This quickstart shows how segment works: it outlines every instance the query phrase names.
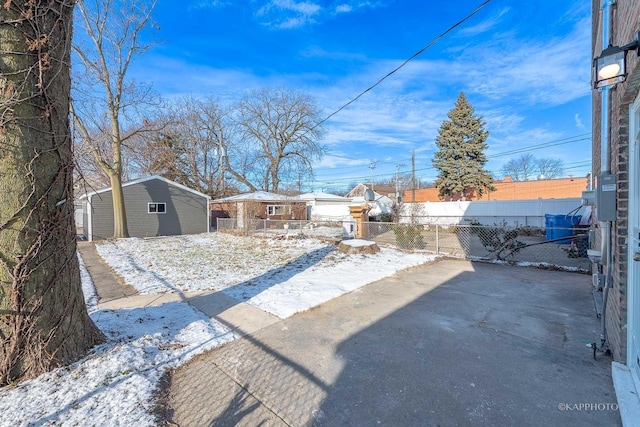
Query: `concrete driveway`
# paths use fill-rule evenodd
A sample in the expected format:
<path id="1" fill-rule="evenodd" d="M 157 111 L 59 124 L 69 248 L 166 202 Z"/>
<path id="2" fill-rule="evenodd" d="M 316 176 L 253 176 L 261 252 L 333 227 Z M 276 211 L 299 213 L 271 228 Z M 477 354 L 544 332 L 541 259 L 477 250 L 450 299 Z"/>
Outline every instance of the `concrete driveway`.
<path id="1" fill-rule="evenodd" d="M 548 426 L 621 425 L 610 375 L 610 358 L 599 353 L 597 361 L 584 341 L 599 340 L 599 322 L 594 313 L 589 275 L 452 260 L 443 260 L 400 273 L 334 300 L 308 312 L 280 321 L 193 360 L 166 377 L 163 415 L 167 422 L 185 426 L 280 425 L 302 426 L 307 425 L 336 426 L 361 425 L 418 426 L 486 425 L 505 426 L 517 425 Z"/>

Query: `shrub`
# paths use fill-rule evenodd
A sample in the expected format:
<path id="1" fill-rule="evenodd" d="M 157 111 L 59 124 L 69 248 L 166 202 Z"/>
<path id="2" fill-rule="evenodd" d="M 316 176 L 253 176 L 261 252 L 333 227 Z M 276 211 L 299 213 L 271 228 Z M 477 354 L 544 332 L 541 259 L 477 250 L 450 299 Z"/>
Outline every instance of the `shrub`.
<path id="1" fill-rule="evenodd" d="M 415 224 L 399 225 L 395 224 L 390 227 L 394 233 L 398 246 L 402 248 L 411 248 L 415 249 L 424 247 L 424 239 L 421 233 L 424 229 L 424 225 L 420 224 Z"/>
<path id="2" fill-rule="evenodd" d="M 390 213 L 384 213 L 380 215 L 380 217 L 379 221 L 382 222 L 394 222 L 394 215 Z"/>

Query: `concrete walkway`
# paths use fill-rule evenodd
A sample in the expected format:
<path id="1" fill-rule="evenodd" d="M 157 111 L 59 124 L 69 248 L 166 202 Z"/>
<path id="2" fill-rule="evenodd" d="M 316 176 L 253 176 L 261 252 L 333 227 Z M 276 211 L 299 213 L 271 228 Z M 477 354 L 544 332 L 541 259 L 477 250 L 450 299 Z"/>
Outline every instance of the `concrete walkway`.
<path id="1" fill-rule="evenodd" d="M 77 243 L 78 251 L 82 258 L 86 268 L 92 278 L 99 299 L 99 303 L 106 303 L 138 294 L 136 290 L 130 286 L 126 285 L 102 260 L 97 252 L 93 242 L 80 241 Z"/>
<path id="2" fill-rule="evenodd" d="M 387 278 L 288 319 L 271 324 L 240 339 L 198 357 L 166 376 L 162 411 L 167 424 L 187 426 L 323 425 L 332 426 L 359 425 L 419 426 L 454 425 L 502 425 L 548 426 L 621 425 L 610 373 L 611 359 L 602 355 L 595 361 L 586 343 L 599 337 L 599 323 L 594 314 L 589 277 L 579 274 L 476 263 L 459 260 L 442 260 Z"/>
<path id="3" fill-rule="evenodd" d="M 139 295 L 134 288 L 123 283 L 122 279 L 116 275 L 110 267 L 104 263 L 98 254 L 93 243 L 84 241 L 78 243 L 78 250 L 93 281 L 98 295 L 98 309 L 121 309 L 154 306 L 158 306 L 170 302 L 184 301 L 190 304 L 212 318 L 222 323 L 239 336 L 249 334 L 279 321 L 279 318 L 219 292 L 199 291 L 180 293 L 167 293 L 144 295 Z"/>

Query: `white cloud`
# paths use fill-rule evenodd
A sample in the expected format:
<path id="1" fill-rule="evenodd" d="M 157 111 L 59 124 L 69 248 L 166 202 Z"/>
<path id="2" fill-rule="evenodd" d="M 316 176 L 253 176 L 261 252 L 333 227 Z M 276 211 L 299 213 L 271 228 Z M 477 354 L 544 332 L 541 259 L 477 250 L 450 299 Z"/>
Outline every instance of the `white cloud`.
<path id="1" fill-rule="evenodd" d="M 317 4 L 305 1 L 301 2 L 290 0 L 273 0 L 274 6 L 280 8 L 284 10 L 289 10 L 300 13 L 307 16 L 314 15 L 318 13 L 322 8 Z"/>
<path id="2" fill-rule="evenodd" d="M 332 61 L 345 61 L 343 60 L 352 61 L 365 62 L 367 59 L 365 55 L 359 52 L 341 51 L 331 51 L 317 45 L 312 45 L 303 50 L 298 53 L 305 58 L 320 58 Z"/>
<path id="3" fill-rule="evenodd" d="M 579 129 L 584 129 L 586 128 L 580 118 L 578 113 L 576 113 L 574 117 L 576 127 Z"/>
<path id="4" fill-rule="evenodd" d="M 291 29 L 300 27 L 304 25 L 308 22 L 310 22 L 310 20 L 305 17 L 293 17 L 288 19 L 284 20 L 277 25 L 279 29 Z"/>
<path id="5" fill-rule="evenodd" d="M 439 116 L 442 106 L 435 103 L 407 96 L 392 95 L 385 90 L 380 93 L 370 93 L 357 102 L 349 106 L 327 121 L 326 126 L 327 131 L 326 144 L 332 146 L 357 142 L 379 147 L 407 147 L 424 144 L 433 140 L 433 136 L 440 122 Z"/>
<path id="6" fill-rule="evenodd" d="M 335 13 L 349 13 L 354 12 L 361 9 L 382 7 L 386 6 L 385 1 L 352 1 L 339 4 L 335 6 Z"/>
<path id="7" fill-rule="evenodd" d="M 198 0 L 191 3 L 188 7 L 190 9 L 212 9 L 231 5 L 231 1 L 221 0 Z"/>
<path id="8" fill-rule="evenodd" d="M 459 34 L 466 37 L 471 36 L 476 36 L 480 34 L 484 33 L 496 27 L 502 22 L 502 18 L 509 13 L 510 9 L 509 6 L 501 9 L 495 14 L 479 23 L 474 26 L 466 27 L 460 30 Z"/>
<path id="9" fill-rule="evenodd" d="M 499 174 L 502 167 L 510 159 L 519 157 L 522 153 L 498 155 L 515 149 L 558 140 L 568 135 L 552 129 L 545 122 L 532 127 L 525 123 L 525 117 L 507 107 L 483 111 L 475 111 L 482 116 L 485 122 L 485 128 L 490 133 L 487 142 L 489 147 L 487 151 L 488 159 L 487 168 L 491 171 Z M 560 158 L 565 161 L 567 160 L 555 152 L 549 152 L 549 148 L 530 151 L 535 157 L 543 157 Z"/>
<path id="10" fill-rule="evenodd" d="M 315 3 L 305 1 L 283 0 L 272 0 L 257 10 L 256 16 L 261 18 L 263 24 L 272 27 L 282 29 L 290 29 L 300 27 L 315 22 L 315 17 L 322 11 L 322 7 Z"/>
<path id="11" fill-rule="evenodd" d="M 324 7 L 317 3 L 309 1 L 281 0 L 270 0 L 258 9 L 254 16 L 260 19 L 262 24 L 275 29 L 293 29 L 316 23 L 323 19 L 330 19 L 338 15 L 342 15 L 348 13 L 352 13 L 365 8 L 374 8 L 386 6 L 384 1 L 345 1 L 334 6 L 328 6 Z"/>
<path id="12" fill-rule="evenodd" d="M 493 134 L 497 134 L 512 135 L 518 133 L 524 119 L 522 116 L 510 108 L 492 108 L 488 110 L 477 110 L 476 113 L 481 116 L 485 122 L 487 129 Z"/>
<path id="13" fill-rule="evenodd" d="M 542 40 L 522 38 L 517 40 L 507 35 L 481 46 L 471 47 L 465 51 L 468 55 L 463 61 L 468 69 L 466 73 L 460 76 L 465 80 L 469 91 L 477 93 L 496 101 L 508 96 L 536 106 L 549 106 L 560 105 L 576 99 L 590 95 L 590 55 L 588 49 L 581 50 L 575 48 L 581 41 L 590 39 L 590 19 L 584 18 L 576 26 L 572 32 L 563 37 L 546 38 Z"/>
<path id="14" fill-rule="evenodd" d="M 347 13 L 352 11 L 353 9 L 354 8 L 350 5 L 346 4 L 341 4 L 336 6 L 335 11 L 337 13 Z"/>
<path id="15" fill-rule="evenodd" d="M 332 168 L 369 165 L 370 161 L 368 159 L 360 158 L 351 158 L 345 153 L 337 152 L 333 152 L 325 156 L 324 156 L 320 163 L 315 166 L 325 168 Z"/>
<path id="16" fill-rule="evenodd" d="M 251 82 L 258 80 L 249 73 L 236 70 L 221 70 L 202 65 L 198 66 L 184 61 L 163 56 L 150 54 L 146 56 L 144 64 L 135 63 L 130 72 L 130 76 L 137 80 L 149 81 L 153 82 L 154 87 L 162 91 L 162 95 L 166 97 L 172 97 L 190 94 L 204 94 L 220 92 L 231 90 L 244 82 L 243 86 L 251 86 Z"/>

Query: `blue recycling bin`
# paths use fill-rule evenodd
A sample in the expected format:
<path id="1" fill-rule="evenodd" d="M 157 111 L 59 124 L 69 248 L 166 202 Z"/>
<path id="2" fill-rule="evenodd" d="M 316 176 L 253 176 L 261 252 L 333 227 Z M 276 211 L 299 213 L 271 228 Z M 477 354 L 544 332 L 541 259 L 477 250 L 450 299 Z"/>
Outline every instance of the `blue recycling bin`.
<path id="1" fill-rule="evenodd" d="M 571 238 L 573 235 L 573 228 L 579 225 L 582 215 L 569 215 L 561 214 L 557 215 L 553 214 L 545 214 L 546 240 L 552 240 L 559 239 L 563 237 L 569 237 L 565 239 L 554 242 L 560 244 L 567 244 L 571 243 Z"/>

